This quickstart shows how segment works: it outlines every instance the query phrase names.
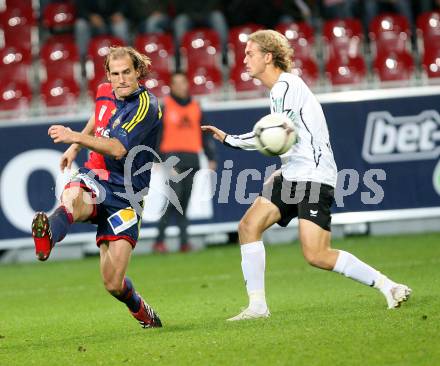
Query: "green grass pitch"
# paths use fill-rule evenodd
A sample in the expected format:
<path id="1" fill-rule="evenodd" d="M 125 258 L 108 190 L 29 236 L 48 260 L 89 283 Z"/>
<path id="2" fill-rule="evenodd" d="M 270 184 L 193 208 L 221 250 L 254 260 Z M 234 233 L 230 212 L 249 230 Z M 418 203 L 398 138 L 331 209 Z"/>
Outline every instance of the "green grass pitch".
<path id="1" fill-rule="evenodd" d="M 73 261 L 0 266 L 0 365 L 255 365 L 440 365 L 440 233 L 389 237 L 351 238 L 334 242 L 334 247 L 346 249 L 396 280 L 408 284 L 413 290 L 413 297 L 398 310 L 386 310 L 386 301 L 379 292 L 338 275 L 314 269 L 306 264 L 297 245 L 266 246 L 267 258 L 266 285 L 267 297 L 272 316 L 268 319 L 231 323 L 224 321 L 248 304 L 241 272 L 238 246 L 216 247 L 198 253 L 142 256 L 133 256 L 128 273 L 137 288 L 159 313 L 164 325 L 163 329 L 142 329 L 128 313 L 125 306 L 108 295 L 101 284 L 97 258 Z"/>

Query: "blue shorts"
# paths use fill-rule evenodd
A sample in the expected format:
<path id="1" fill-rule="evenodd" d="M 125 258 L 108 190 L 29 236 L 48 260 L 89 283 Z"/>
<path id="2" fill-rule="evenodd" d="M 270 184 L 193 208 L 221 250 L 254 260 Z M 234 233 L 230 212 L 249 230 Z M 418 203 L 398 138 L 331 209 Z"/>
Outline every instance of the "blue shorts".
<path id="1" fill-rule="evenodd" d="M 104 242 L 124 239 L 128 241 L 134 249 L 138 239 L 141 221 L 142 216 L 137 214 L 128 201 L 116 195 L 115 192 L 124 192 L 124 187 L 111 185 L 108 181 L 102 180 L 89 169 L 85 168 L 80 168 L 65 187 L 66 188 L 78 186 L 91 193 L 93 201 L 93 213 L 87 221 L 97 225 L 96 243 L 98 247 Z"/>

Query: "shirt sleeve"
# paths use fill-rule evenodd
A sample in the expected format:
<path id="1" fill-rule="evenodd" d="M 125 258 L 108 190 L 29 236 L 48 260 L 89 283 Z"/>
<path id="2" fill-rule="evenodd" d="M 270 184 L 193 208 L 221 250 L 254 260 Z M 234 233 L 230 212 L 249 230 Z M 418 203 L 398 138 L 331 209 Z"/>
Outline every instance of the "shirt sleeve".
<path id="1" fill-rule="evenodd" d="M 144 92 L 139 95 L 139 103 L 137 107 L 133 109 L 130 113 L 124 120 L 120 122 L 118 126 L 110 131 L 110 137 L 118 139 L 123 144 L 127 151 L 129 151 L 136 146 L 142 144 L 148 134 L 154 129 L 160 127 L 160 118 L 157 106 L 150 105 L 150 99 L 147 92 Z"/>
<path id="2" fill-rule="evenodd" d="M 223 143 L 228 146 L 233 148 L 247 150 L 257 150 L 255 139 L 255 135 L 254 132 L 250 132 L 245 134 L 239 135 L 227 135 Z"/>

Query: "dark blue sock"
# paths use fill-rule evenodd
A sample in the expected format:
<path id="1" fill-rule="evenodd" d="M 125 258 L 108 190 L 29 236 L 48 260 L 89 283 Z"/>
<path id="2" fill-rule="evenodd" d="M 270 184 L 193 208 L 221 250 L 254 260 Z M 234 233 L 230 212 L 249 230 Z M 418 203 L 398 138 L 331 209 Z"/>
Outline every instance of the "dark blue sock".
<path id="1" fill-rule="evenodd" d="M 113 294 L 113 296 L 119 300 L 127 305 L 131 312 L 136 313 L 139 311 L 141 304 L 141 298 L 136 292 L 131 281 L 128 277 L 124 277 L 124 286 L 122 291 L 121 294 L 117 295 Z"/>
<path id="2" fill-rule="evenodd" d="M 68 212 L 64 206 L 59 206 L 52 215 L 49 216 L 49 223 L 52 235 L 53 244 L 60 241 L 64 239 L 70 227 L 73 222 L 73 216 Z"/>

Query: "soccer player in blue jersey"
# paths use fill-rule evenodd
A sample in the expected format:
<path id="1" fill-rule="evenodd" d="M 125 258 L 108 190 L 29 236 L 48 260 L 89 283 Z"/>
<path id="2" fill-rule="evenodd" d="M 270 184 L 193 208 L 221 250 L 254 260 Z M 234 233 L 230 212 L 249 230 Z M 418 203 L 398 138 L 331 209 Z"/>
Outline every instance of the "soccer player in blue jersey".
<path id="1" fill-rule="evenodd" d="M 109 174 L 97 175 L 90 169 L 82 167 L 66 186 L 61 197 L 61 204 L 52 215 L 48 216 L 41 211 L 36 214 L 32 223 L 32 232 L 38 259 L 43 261 L 47 260 L 55 244 L 63 239 L 74 222 L 91 222 L 97 225 L 96 242 L 100 249 L 100 268 L 104 285 L 108 292 L 127 305 L 131 313 L 144 328 L 161 327 L 161 322 L 158 316 L 136 291 L 126 273 L 131 254 L 137 242 L 142 212 L 143 196 L 148 188 L 151 172 L 149 167 L 153 160 L 157 137 L 161 124 L 161 112 L 157 98 L 151 93 L 139 84 L 139 79 L 146 78 L 151 60 L 130 47 L 116 47 L 110 49 L 105 64 L 108 79 L 111 83 L 116 103 L 116 111 L 107 124 L 105 133 L 100 137 L 73 131 L 69 128 L 59 125 L 54 125 L 49 128 L 48 133 L 55 143 L 75 144 L 104 155 L 104 168 Z"/>

